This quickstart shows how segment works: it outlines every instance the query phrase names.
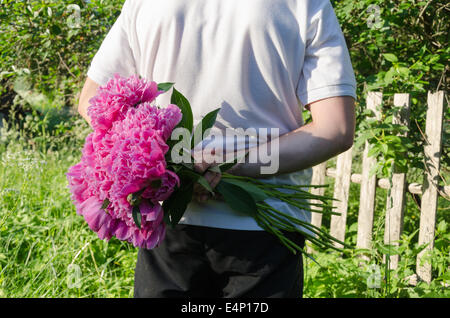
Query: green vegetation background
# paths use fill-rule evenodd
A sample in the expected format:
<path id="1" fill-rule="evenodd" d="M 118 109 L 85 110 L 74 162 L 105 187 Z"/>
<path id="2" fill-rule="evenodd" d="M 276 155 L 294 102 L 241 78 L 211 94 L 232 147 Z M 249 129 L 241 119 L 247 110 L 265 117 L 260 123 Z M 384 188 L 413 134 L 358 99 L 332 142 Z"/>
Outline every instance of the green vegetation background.
<path id="1" fill-rule="evenodd" d="M 70 199 L 65 173 L 69 166 L 79 162 L 84 140 L 91 129 L 76 111 L 77 99 L 89 64 L 104 37 L 120 12 L 124 0 L 60 1 L 16 1 L 0 0 L 0 120 L 2 124 L 0 138 L 0 297 L 132 297 L 136 251 L 132 246 L 114 239 L 108 243 L 101 241 L 88 228 L 81 216 L 77 215 Z M 423 182 L 423 152 L 427 91 L 449 90 L 448 63 L 449 59 L 448 32 L 450 4 L 446 1 L 420 1 L 342 0 L 332 2 L 346 38 L 358 84 L 357 117 L 357 134 L 352 171 L 359 172 L 363 140 L 369 142 L 378 161 L 375 173 L 380 177 L 388 177 L 392 163 L 407 173 L 408 182 Z M 396 271 L 387 271 L 381 257 L 388 249 L 383 243 L 386 190 L 377 189 L 374 241 L 371 261 L 359 266 L 355 250 L 351 256 L 343 257 L 331 251 L 316 253 L 321 267 L 308 260 L 305 266 L 305 297 L 449 297 L 450 274 L 449 269 L 449 199 L 439 197 L 435 247 L 428 257 L 433 263 L 433 280 L 431 284 L 420 282 L 415 286 L 410 285 L 408 277 L 414 273 L 416 256 L 421 247 L 417 245 L 420 211 L 420 197 L 408 194 L 403 236 L 400 246 L 388 251 L 402 255 L 399 267 Z M 391 124 L 396 109 L 391 105 L 393 93 L 410 93 L 412 98 L 410 127 L 406 138 L 394 137 L 406 128 Z M 346 241 L 355 246 L 359 203 L 359 184 L 351 184 Z M 450 110 L 446 106 L 445 111 L 440 185 L 449 185 L 449 159 Z M 375 90 L 384 92 L 383 118 L 377 122 L 365 109 L 365 94 Z M 376 277 L 381 278 L 378 288 L 368 288 Z M 332 194 L 333 179 L 329 177 L 327 194 Z M 305 122 L 311 120 L 309 113 L 304 112 Z M 324 226 L 329 226 L 329 219 L 324 218 Z M 335 163 L 334 159 L 328 163 L 331 168 Z"/>

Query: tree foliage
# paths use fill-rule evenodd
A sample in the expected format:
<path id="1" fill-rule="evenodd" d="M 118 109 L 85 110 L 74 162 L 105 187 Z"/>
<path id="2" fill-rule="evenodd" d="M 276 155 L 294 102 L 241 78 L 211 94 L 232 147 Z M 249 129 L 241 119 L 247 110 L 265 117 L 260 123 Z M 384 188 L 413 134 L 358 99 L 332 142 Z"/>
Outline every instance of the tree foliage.
<path id="1" fill-rule="evenodd" d="M 367 132 L 381 123 L 387 129 L 375 130 L 369 142 L 380 150 L 376 155 L 396 161 L 400 166 L 422 168 L 422 157 L 414 154 L 422 152 L 424 142 L 421 130 L 425 128 L 426 91 L 448 90 L 449 84 L 448 74 L 450 51 L 448 44 L 448 32 L 450 4 L 445 0 L 420 1 L 416 0 L 331 0 L 345 36 L 358 83 L 357 138 L 368 138 Z M 107 32 L 119 14 L 124 0 L 85 0 L 81 1 L 33 0 L 19 1 L 1 0 L 0 13 L 1 26 L 0 41 L 0 111 L 9 109 L 18 94 L 22 105 L 42 109 L 43 104 L 71 107 L 75 105 L 89 64 Z M 388 99 L 395 93 L 412 93 L 411 123 L 407 138 L 383 138 L 399 130 L 388 122 L 395 110 L 388 101 L 383 106 L 384 116 L 380 122 L 367 120 L 369 115 L 365 110 L 365 95 L 368 90 L 380 90 Z M 447 107 L 446 113 L 443 152 L 444 169 L 449 166 L 449 151 L 450 115 Z M 385 161 L 379 165 L 379 173 L 385 174 L 390 163 Z M 23 94 L 28 90 L 35 94 Z"/>

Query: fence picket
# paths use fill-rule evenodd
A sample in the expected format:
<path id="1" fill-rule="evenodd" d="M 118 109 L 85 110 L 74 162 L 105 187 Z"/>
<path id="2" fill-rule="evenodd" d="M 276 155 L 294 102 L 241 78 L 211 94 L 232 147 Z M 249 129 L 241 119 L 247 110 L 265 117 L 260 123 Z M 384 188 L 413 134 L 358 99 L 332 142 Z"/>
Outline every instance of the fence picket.
<path id="1" fill-rule="evenodd" d="M 434 246 L 434 240 L 436 220 L 436 216 L 438 197 L 438 188 L 441 148 L 443 120 L 444 92 L 439 91 L 434 93 L 428 91 L 428 107 L 426 121 L 426 133 L 425 131 L 426 140 L 424 148 L 425 164 L 425 171 L 421 204 L 420 228 L 419 233 L 419 245 L 424 244 L 429 244 L 426 248 L 418 254 L 416 268 L 417 274 L 422 281 L 431 282 L 431 272 L 432 268 L 429 262 L 422 263 L 425 253 L 432 250 Z"/>
<path id="2" fill-rule="evenodd" d="M 339 215 L 332 215 L 330 227 L 330 235 L 344 242 L 345 236 L 346 223 L 348 204 L 348 199 L 350 186 L 352 155 L 353 145 L 350 149 L 338 155 L 336 166 L 336 175 L 334 189 L 334 198 L 338 200 L 334 203 L 336 207 L 335 211 L 341 214 Z M 336 247 L 342 247 L 341 244 L 336 243 Z"/>
<path id="3" fill-rule="evenodd" d="M 313 167 L 313 174 L 311 183 L 314 185 L 321 185 L 325 184 L 326 178 L 326 171 L 327 161 Z M 322 224 L 322 213 L 311 213 L 311 223 L 315 226 L 320 227 Z M 323 196 L 325 192 L 324 186 L 319 188 L 311 188 L 311 193 L 317 195 Z M 314 249 L 309 246 L 307 248 L 307 252 L 311 253 Z M 321 203 L 320 201 L 316 200 L 311 200 L 311 203 Z M 312 205 L 315 209 L 320 209 L 319 207 L 315 207 Z"/>
<path id="4" fill-rule="evenodd" d="M 396 172 L 394 167 L 392 179 L 392 186 L 390 190 L 390 195 L 387 196 L 386 211 L 385 225 L 384 240 L 385 244 L 397 246 L 401 236 L 403 228 L 403 223 L 405 204 L 405 194 L 407 189 L 406 178 L 406 174 Z M 402 107 L 402 111 L 394 116 L 393 121 L 394 124 L 401 124 L 405 126 L 409 126 L 409 118 L 410 96 L 409 94 L 394 94 L 394 106 L 398 106 Z M 391 255 L 389 265 L 390 269 L 396 269 L 398 265 L 399 255 Z"/>
<path id="5" fill-rule="evenodd" d="M 376 184 L 376 175 L 369 177 L 369 173 L 371 169 L 376 163 L 376 158 L 372 157 L 368 157 L 369 148 L 369 144 L 366 140 L 362 160 L 362 175 L 360 191 L 360 203 L 358 217 L 357 248 L 371 249 L 374 211 L 375 204 Z M 377 119 L 381 119 L 381 111 L 376 107 L 382 104 L 382 92 L 369 92 L 366 101 L 367 108 L 373 111 Z M 368 259 L 369 258 L 363 255 L 362 258 Z"/>

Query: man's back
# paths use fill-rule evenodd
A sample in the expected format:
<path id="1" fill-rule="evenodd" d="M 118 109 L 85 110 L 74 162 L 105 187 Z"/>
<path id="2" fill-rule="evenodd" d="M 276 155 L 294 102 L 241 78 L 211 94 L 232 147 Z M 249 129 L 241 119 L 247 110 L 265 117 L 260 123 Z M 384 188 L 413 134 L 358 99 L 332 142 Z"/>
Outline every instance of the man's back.
<path id="1" fill-rule="evenodd" d="M 96 86 L 105 84 L 115 73 L 125 76 L 136 74 L 157 82 L 170 82 L 190 100 L 196 124 L 209 112 L 220 107 L 213 135 L 226 129 L 278 129 L 280 171 L 263 180 L 276 183 L 307 184 L 311 182 L 312 166 L 348 149 L 353 140 L 354 128 L 354 105 L 356 82 L 343 35 L 329 0 L 127 0 L 117 21 L 109 32 L 92 62 L 80 100 L 80 113 L 84 112 Z M 252 217 L 235 211 L 219 200 L 211 199 L 206 202 L 191 201 L 178 228 L 167 230 L 167 237 L 159 247 L 152 250 L 140 249 L 135 275 L 135 297 L 161 297 L 203 295 L 283 297 L 300 297 L 302 289 L 302 255 L 293 255 L 271 236 L 260 228 Z M 307 222 L 311 216 L 308 212 L 274 199 L 267 203 L 280 211 Z M 259 175 L 260 166 L 243 163 L 233 172 L 244 175 Z M 304 125 L 302 118 L 303 106 L 308 106 L 314 122 Z M 158 96 L 157 103 L 164 106 L 169 103 L 170 93 Z M 222 138 L 214 138 L 212 144 L 220 148 L 223 142 Z M 298 238 L 299 245 L 303 246 L 303 239 Z"/>

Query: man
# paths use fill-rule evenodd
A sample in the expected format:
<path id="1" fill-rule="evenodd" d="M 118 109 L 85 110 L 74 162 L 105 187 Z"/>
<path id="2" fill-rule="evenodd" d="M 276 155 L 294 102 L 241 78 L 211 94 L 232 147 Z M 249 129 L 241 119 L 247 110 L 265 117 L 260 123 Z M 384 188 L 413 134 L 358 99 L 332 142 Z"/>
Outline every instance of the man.
<path id="1" fill-rule="evenodd" d="M 277 129 L 279 137 L 269 136 L 268 143 L 278 156 L 277 171 L 269 175 L 262 173 L 263 161 L 238 163 L 230 173 L 259 178 L 265 182 L 299 184 L 311 183 L 312 167 L 350 148 L 353 142 L 355 126 L 355 113 L 354 106 L 356 82 L 343 35 L 329 0 L 163 0 L 128 0 L 93 60 L 80 97 L 79 112 L 90 123 L 87 113 L 88 101 L 96 92 L 97 87 L 104 84 L 116 73 L 125 76 L 136 74 L 157 82 L 174 82 L 177 89 L 187 97 L 193 108 L 194 119 L 197 124 L 206 113 L 221 107 L 214 130 L 223 132 L 228 129 Z M 160 246 L 152 250 L 139 249 L 135 275 L 135 297 L 301 297 L 303 290 L 303 267 L 301 255 L 294 255 L 271 235 L 262 230 L 250 216 L 233 211 L 219 199 L 210 196 L 198 186 L 195 192 L 196 201 L 191 202 L 180 223 L 175 229 L 168 228 L 165 239 Z M 212 165 L 205 160 L 196 164 L 196 169 L 201 172 L 214 188 L 220 180 L 220 174 L 207 169 Z M 310 220 L 309 213 L 272 199 L 278 209 L 304 220 Z M 312 122 L 304 126 L 302 116 L 303 106 L 311 112 Z M 158 105 L 167 105 L 171 95 L 167 93 L 158 97 Z M 260 145 L 247 146 L 249 152 L 257 155 Z M 230 140 L 213 139 L 218 148 Z M 294 237 L 300 245 L 304 244 L 303 237 Z"/>

